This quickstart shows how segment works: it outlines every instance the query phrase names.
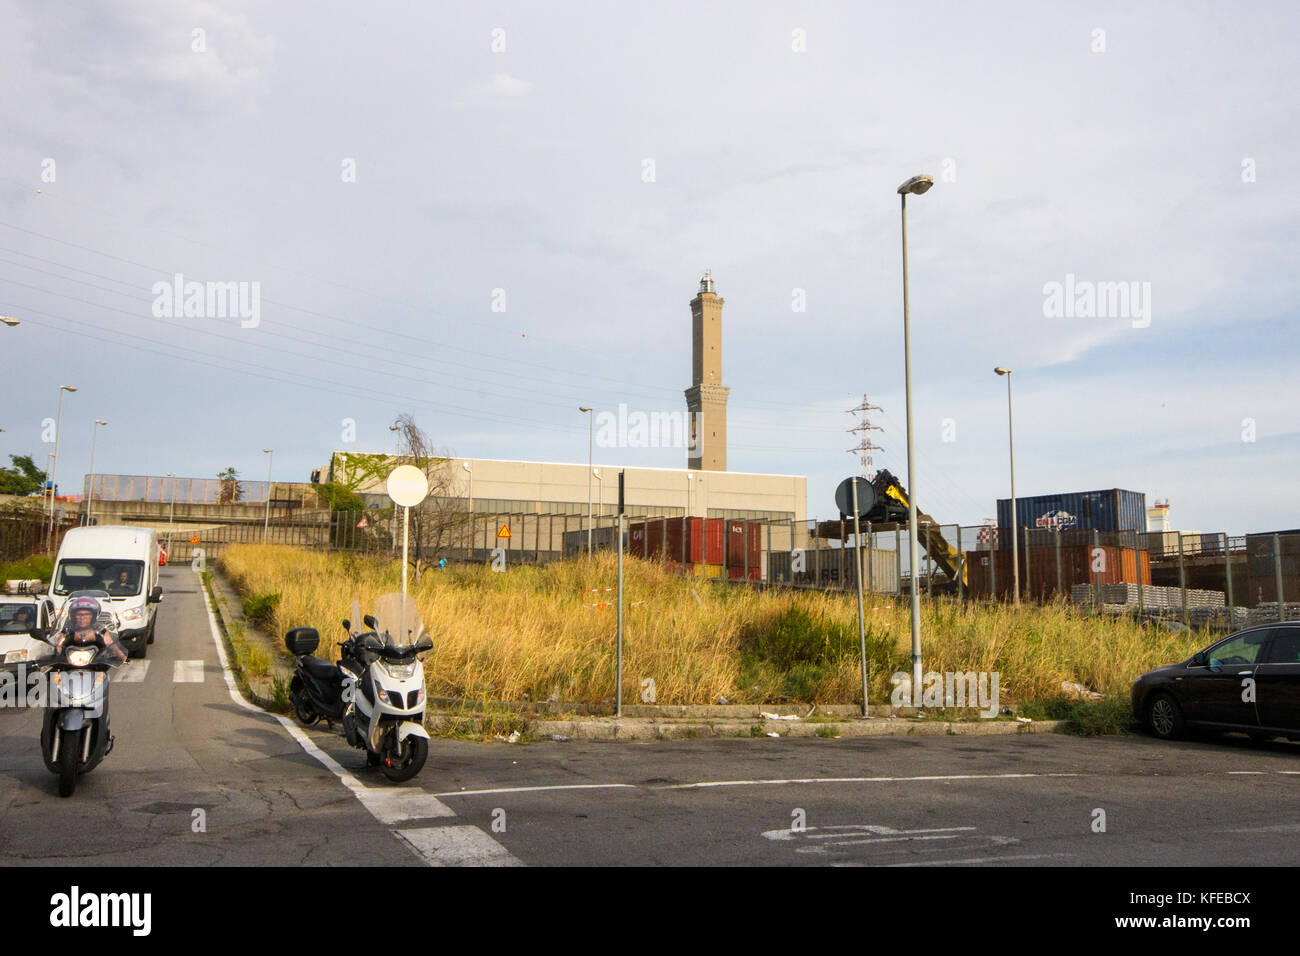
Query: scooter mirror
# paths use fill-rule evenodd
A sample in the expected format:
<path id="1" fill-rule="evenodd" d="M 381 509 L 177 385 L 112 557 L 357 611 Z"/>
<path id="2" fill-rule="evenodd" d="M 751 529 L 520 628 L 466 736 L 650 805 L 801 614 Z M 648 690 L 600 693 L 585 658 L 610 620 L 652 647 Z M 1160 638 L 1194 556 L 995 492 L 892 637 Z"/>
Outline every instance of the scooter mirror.
<path id="1" fill-rule="evenodd" d="M 350 633 L 351 623 L 349 619 L 345 619 L 341 622 L 344 629 Z"/>
<path id="2" fill-rule="evenodd" d="M 377 629 L 377 619 L 372 615 L 366 614 L 363 619 L 366 626 L 372 630 Z"/>
<path id="3" fill-rule="evenodd" d="M 433 649 L 433 643 L 432 638 L 427 635 L 420 638 L 416 643 L 414 648 L 417 654 Z"/>

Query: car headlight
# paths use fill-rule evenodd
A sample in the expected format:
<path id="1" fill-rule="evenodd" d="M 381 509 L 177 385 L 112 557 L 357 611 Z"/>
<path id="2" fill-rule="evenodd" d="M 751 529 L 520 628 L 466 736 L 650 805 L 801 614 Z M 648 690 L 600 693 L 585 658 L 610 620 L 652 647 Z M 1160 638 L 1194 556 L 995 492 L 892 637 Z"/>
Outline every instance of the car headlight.
<path id="1" fill-rule="evenodd" d="M 145 615 L 144 609 L 140 607 L 133 607 L 120 612 L 119 618 L 123 623 L 143 621 Z"/>
<path id="2" fill-rule="evenodd" d="M 89 665 L 93 660 L 97 654 L 97 650 L 92 648 L 77 649 L 69 650 L 67 654 L 68 663 L 76 667 L 83 667 Z"/>

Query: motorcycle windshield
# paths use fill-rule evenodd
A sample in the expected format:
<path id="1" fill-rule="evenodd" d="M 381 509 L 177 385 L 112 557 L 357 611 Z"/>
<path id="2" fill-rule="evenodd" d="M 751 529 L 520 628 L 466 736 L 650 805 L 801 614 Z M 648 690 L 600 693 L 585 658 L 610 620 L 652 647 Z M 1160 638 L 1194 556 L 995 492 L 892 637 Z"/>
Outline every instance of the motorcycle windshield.
<path id="1" fill-rule="evenodd" d="M 382 596 L 375 602 L 374 609 L 378 634 L 384 637 L 386 646 L 397 648 L 406 648 L 412 646 L 424 633 L 425 629 L 415 602 L 411 596 L 398 593 L 390 593 Z"/>
<path id="2" fill-rule="evenodd" d="M 53 623 L 52 636 L 63 632 L 70 633 L 79 625 L 85 623 L 85 614 L 81 615 L 79 620 L 74 607 L 78 598 L 93 598 L 99 604 L 99 613 L 92 625 L 96 631 L 108 630 L 116 637 L 119 627 L 117 616 L 111 608 L 110 597 L 106 591 L 98 590 L 81 590 L 69 594 Z"/>

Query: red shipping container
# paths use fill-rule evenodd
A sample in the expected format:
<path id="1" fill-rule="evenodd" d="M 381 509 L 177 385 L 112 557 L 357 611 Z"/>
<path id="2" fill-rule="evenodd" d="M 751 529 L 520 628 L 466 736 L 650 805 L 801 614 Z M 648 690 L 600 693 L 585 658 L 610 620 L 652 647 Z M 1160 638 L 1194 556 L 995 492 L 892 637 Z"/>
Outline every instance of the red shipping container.
<path id="1" fill-rule="evenodd" d="M 647 530 L 645 521 L 629 524 L 628 535 L 628 549 L 631 556 L 639 558 L 647 558 Z"/>
<path id="2" fill-rule="evenodd" d="M 646 531 L 644 556 L 649 559 L 658 560 L 662 557 L 664 534 L 663 521 L 648 521 L 644 523 Z"/>
<path id="3" fill-rule="evenodd" d="M 703 562 L 708 565 L 719 566 L 723 565 L 725 555 L 723 519 L 717 518 L 693 519 L 704 523 L 704 539 Z"/>
<path id="4" fill-rule="evenodd" d="M 761 523 L 735 519 L 727 519 L 726 562 L 729 568 L 761 567 L 761 554 L 762 530 Z"/>

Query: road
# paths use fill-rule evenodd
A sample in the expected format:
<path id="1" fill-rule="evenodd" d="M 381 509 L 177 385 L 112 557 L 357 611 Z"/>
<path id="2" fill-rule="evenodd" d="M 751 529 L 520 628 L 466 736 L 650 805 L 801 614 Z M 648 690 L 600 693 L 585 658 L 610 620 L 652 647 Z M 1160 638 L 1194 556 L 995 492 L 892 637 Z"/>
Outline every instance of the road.
<path id="1" fill-rule="evenodd" d="M 362 756 L 326 730 L 306 731 L 233 699 L 196 576 L 184 567 L 164 570 L 166 597 L 147 661 L 132 662 L 111 688 L 116 750 L 63 801 L 39 757 L 39 712 L 0 709 L 0 865 L 90 863 L 128 865 L 427 865 L 870 865 L 874 866 L 1291 864 L 1300 817 L 1300 744 L 1258 744 L 1236 737 L 1169 744 L 1146 738 L 1088 739 L 1060 736 L 711 740 L 656 742 L 546 742 L 524 746 L 434 739 L 424 773 L 398 787 L 363 769 Z"/>

